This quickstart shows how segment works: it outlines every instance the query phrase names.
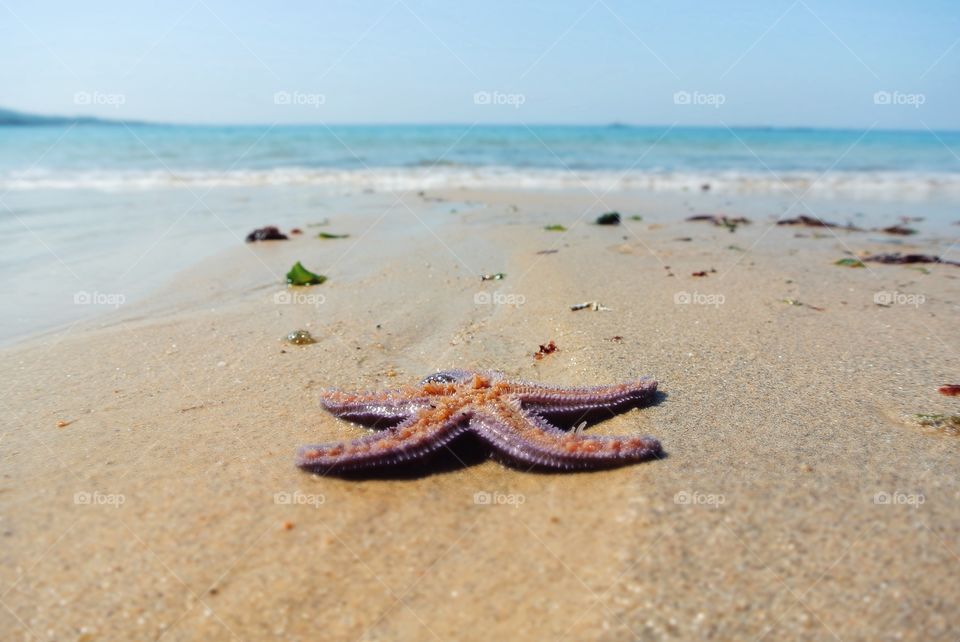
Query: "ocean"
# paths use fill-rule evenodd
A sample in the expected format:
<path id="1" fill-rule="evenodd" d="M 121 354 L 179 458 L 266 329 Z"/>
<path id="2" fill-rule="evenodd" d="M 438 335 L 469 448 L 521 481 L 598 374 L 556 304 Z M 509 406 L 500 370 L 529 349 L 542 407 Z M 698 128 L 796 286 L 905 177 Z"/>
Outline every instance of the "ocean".
<path id="1" fill-rule="evenodd" d="M 606 126 L 487 126 L 483 125 L 311 126 L 250 126 L 80 125 L 72 127 L 0 127 L 0 191 L 50 189 L 125 190 L 191 186 L 322 185 L 345 189 L 413 189 L 455 187 L 558 189 L 570 188 L 688 190 L 709 183 L 714 188 L 738 191 L 791 191 L 811 189 L 812 193 L 888 197 L 901 199 L 960 196 L 960 132 L 693 128 Z"/>

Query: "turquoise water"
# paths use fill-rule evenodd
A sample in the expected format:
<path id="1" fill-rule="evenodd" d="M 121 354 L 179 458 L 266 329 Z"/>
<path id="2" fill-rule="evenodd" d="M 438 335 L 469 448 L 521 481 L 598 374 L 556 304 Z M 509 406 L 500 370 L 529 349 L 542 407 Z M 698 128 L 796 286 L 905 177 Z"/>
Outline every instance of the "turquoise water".
<path id="1" fill-rule="evenodd" d="M 688 189 L 709 181 L 716 187 L 751 191 L 784 189 L 784 183 L 827 191 L 925 193 L 960 190 L 960 132 L 904 132 L 795 129 L 749 129 L 598 126 L 303 126 L 249 127 L 81 125 L 73 127 L 0 127 L 0 190 L 62 188 L 129 189 L 187 185 L 309 184 L 396 189 L 449 186 L 559 188 L 594 184 L 627 188 Z"/>

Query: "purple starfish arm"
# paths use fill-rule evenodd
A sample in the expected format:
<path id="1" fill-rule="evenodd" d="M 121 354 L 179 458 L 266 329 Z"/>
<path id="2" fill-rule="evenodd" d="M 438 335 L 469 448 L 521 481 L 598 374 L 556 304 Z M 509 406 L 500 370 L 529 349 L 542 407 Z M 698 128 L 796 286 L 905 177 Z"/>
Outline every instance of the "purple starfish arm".
<path id="1" fill-rule="evenodd" d="M 320 474 L 336 474 L 380 466 L 398 464 L 423 457 L 445 446 L 465 431 L 468 425 L 468 414 L 461 412 L 441 420 L 430 412 L 410 418 L 398 425 L 347 443 L 311 445 L 299 448 L 296 465 Z"/>
<path id="2" fill-rule="evenodd" d="M 334 390 L 323 391 L 320 395 L 320 403 L 327 410 L 338 417 L 366 425 L 389 424 L 408 418 L 431 404 L 429 398 L 421 395 L 413 388 L 381 392 L 351 393 Z"/>
<path id="3" fill-rule="evenodd" d="M 651 459 L 662 455 L 662 448 L 658 440 L 648 436 L 637 437 L 586 436 L 578 433 L 562 431 L 541 417 L 521 409 L 512 404 L 502 404 L 496 414 L 478 414 L 471 422 L 471 429 L 492 446 L 500 458 L 512 463 L 523 464 L 533 467 L 561 470 L 572 470 L 615 466 Z"/>
<path id="4" fill-rule="evenodd" d="M 648 377 L 634 381 L 615 385 L 572 388 L 535 384 L 523 382 L 512 385 L 511 391 L 521 402 L 525 408 L 535 412 L 543 412 L 553 414 L 560 413 L 592 411 L 605 408 L 611 410 L 631 403 L 640 404 L 652 401 L 657 389 L 657 382 Z"/>

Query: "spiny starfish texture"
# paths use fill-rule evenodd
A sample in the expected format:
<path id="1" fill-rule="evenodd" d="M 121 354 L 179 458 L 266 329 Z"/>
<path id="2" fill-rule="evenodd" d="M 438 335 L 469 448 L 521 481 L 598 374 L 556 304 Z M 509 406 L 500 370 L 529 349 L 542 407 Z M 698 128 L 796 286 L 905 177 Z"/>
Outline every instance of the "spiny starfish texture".
<path id="1" fill-rule="evenodd" d="M 611 467 L 649 459 L 662 454 L 660 443 L 652 437 L 631 436 L 625 437 L 587 436 L 578 431 L 564 431 L 549 423 L 545 417 L 566 416 L 578 422 L 586 415 L 602 410 L 615 411 L 648 403 L 655 394 L 657 383 L 649 378 L 610 386 L 575 388 L 555 387 L 520 381 L 508 381 L 501 373 L 476 373 L 457 370 L 437 373 L 426 378 L 418 385 L 392 391 L 365 393 L 326 391 L 321 395 L 321 404 L 336 416 L 378 428 L 378 432 L 350 442 L 307 446 L 298 450 L 298 466 L 320 474 L 368 470 L 412 461 L 436 452 L 464 433 L 471 432 L 487 443 L 500 460 L 520 466 L 565 470 Z"/>

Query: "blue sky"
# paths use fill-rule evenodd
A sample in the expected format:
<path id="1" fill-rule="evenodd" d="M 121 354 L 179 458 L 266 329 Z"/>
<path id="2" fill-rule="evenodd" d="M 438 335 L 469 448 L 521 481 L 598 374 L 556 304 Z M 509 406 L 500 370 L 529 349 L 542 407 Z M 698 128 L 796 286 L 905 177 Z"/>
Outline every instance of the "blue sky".
<path id="1" fill-rule="evenodd" d="M 0 0 L 0 106 L 27 111 L 197 123 L 427 123 L 610 123 L 702 125 L 749 125 L 960 129 L 960 3 L 951 0 L 925 2 L 790 0 L 724 2 L 591 0 L 540 2 L 385 0 L 302 2 L 231 2 L 218 0 L 87 2 Z"/>

